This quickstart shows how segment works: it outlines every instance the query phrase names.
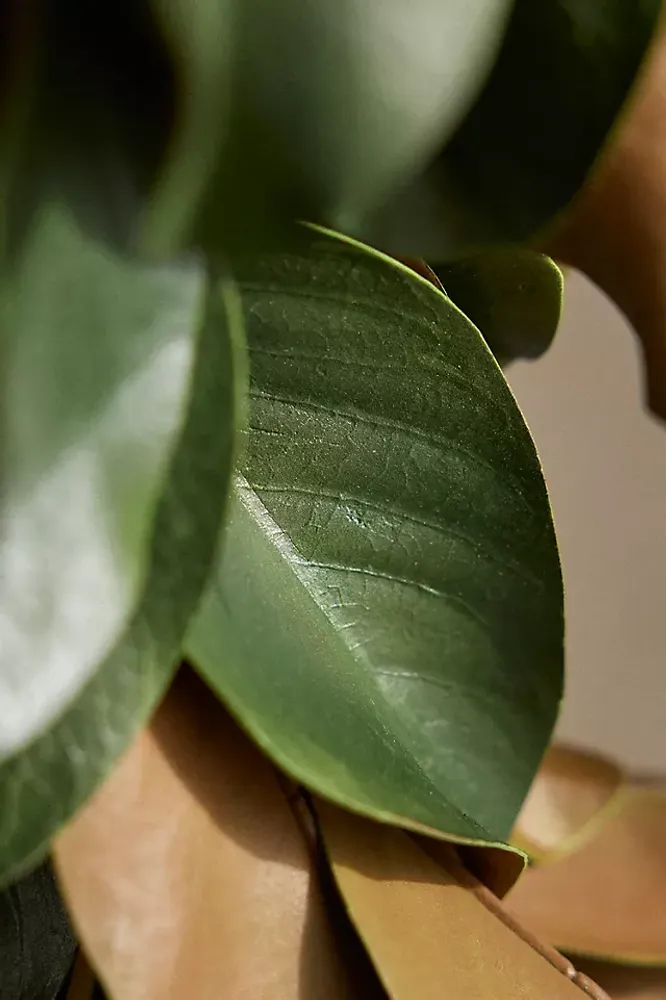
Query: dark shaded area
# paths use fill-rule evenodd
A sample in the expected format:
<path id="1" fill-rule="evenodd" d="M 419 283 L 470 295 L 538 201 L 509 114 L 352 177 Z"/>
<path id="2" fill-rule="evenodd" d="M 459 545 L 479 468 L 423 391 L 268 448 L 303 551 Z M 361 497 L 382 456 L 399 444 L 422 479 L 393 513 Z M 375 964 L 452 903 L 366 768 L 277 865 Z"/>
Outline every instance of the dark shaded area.
<path id="1" fill-rule="evenodd" d="M 4 1000 L 61 1000 L 74 959 L 76 944 L 51 866 L 48 862 L 0 894 L 0 997 Z"/>
<path id="2" fill-rule="evenodd" d="M 579 969 L 595 981 L 614 998 L 620 1000 L 624 997 L 633 1000 L 644 995 L 646 1000 L 653 996 L 656 1000 L 662 993 L 666 996 L 666 969 L 634 967 L 625 966 L 613 963 L 587 960 L 576 960 Z"/>
<path id="3" fill-rule="evenodd" d="M 13 127 L 4 143 L 11 143 L 12 166 L 9 187 L 12 211 L 7 224 L 10 246 L 19 244 L 39 196 L 47 186 L 63 193 L 76 211 L 80 224 L 114 245 L 131 246 L 141 202 L 157 172 L 171 133 L 175 111 L 175 85 L 169 56 L 146 0 L 129 0 L 91 5 L 75 0 L 51 0 L 36 17 L 11 20 L 15 35 L 11 71 L 3 101 Z"/>
<path id="4" fill-rule="evenodd" d="M 598 154 L 629 91 L 650 40 L 660 8 L 659 0 L 609 0 L 601 5 L 595 0 L 572 3 L 517 0 L 497 63 L 482 94 L 434 169 L 454 178 L 459 191 L 480 209 L 497 234 L 517 241 L 534 234 L 568 204 L 579 189 Z"/>

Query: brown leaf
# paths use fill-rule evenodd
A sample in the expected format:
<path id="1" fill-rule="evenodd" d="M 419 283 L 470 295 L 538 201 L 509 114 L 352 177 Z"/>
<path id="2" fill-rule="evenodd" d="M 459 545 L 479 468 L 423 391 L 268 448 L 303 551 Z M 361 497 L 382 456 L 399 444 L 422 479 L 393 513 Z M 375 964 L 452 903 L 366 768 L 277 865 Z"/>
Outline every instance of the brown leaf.
<path id="1" fill-rule="evenodd" d="M 310 854 L 272 766 L 244 735 L 204 686 L 190 673 L 181 673 L 149 729 L 143 732 L 103 787 L 59 837 L 54 854 L 64 892 L 86 951 L 113 1000 L 241 1000 L 345 1000 L 357 994 L 348 976 L 313 874 Z"/>
<path id="2" fill-rule="evenodd" d="M 664 6 L 661 31 L 656 36 L 636 86 L 609 142 L 588 181 L 563 217 L 543 249 L 548 254 L 583 271 L 621 308 L 638 333 L 644 356 L 645 378 L 649 404 L 655 413 L 666 420 L 666 10 Z"/>
<path id="3" fill-rule="evenodd" d="M 587 838 L 577 850 L 528 870 L 508 897 L 508 907 L 542 938 L 568 953 L 650 964 L 666 964 L 666 791 L 636 786 L 627 786 L 616 794 L 612 810 L 608 810 L 605 821 L 592 826 L 594 835 Z"/>
<path id="4" fill-rule="evenodd" d="M 445 997 L 468 1000 L 576 1000 L 582 995 L 572 981 L 536 951 L 480 897 L 469 877 L 463 874 L 451 848 L 449 871 L 426 854 L 412 837 L 399 829 L 373 823 L 320 801 L 316 807 L 328 856 L 345 903 L 392 1000 L 440 1000 Z M 574 974 L 565 959 L 560 962 Z"/>
<path id="5" fill-rule="evenodd" d="M 434 285 L 439 290 L 444 291 L 442 283 L 435 271 L 428 265 L 426 261 L 421 258 L 407 257 L 396 257 L 395 259 L 402 263 Z"/>
<path id="6" fill-rule="evenodd" d="M 580 841 L 594 834 L 597 824 L 604 821 L 607 808 L 613 809 L 613 798 L 622 785 L 622 773 L 617 766 L 602 757 L 557 744 L 549 749 L 523 807 L 511 839 L 534 858 L 542 859 L 574 849 Z"/>

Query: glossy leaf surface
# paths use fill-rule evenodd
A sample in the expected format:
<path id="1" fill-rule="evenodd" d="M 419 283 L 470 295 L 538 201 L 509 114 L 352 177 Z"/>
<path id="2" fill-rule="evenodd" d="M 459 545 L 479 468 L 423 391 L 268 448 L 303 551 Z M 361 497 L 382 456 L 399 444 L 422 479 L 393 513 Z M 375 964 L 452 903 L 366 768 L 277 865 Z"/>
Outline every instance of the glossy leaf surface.
<path id="1" fill-rule="evenodd" d="M 367 209 L 373 208 L 423 164 L 457 127 L 479 91 L 497 53 L 510 8 L 510 0 L 415 0 L 407 6 L 398 0 L 339 0 L 333 5 L 325 0 L 243 0 L 199 0 L 195 4 L 169 0 L 153 0 L 153 8 L 173 54 L 177 81 L 177 131 L 154 208 L 157 216 L 165 206 L 159 242 L 168 245 L 191 223 L 205 246 L 255 239 L 271 220 L 287 220 L 299 214 L 348 229 L 357 229 Z"/>
<path id="2" fill-rule="evenodd" d="M 324 803 L 317 809 L 324 844 L 348 911 L 392 1000 L 437 1000 L 443 996 L 514 1000 L 516 996 L 546 1000 L 583 1000 L 579 989 L 483 903 L 453 857 L 448 868 L 437 864 L 403 831 L 378 826 Z"/>
<path id="3" fill-rule="evenodd" d="M 562 595 L 559 565 L 546 493 L 534 448 L 517 406 L 480 334 L 442 293 L 406 268 L 360 246 L 321 233 L 304 231 L 300 252 L 249 260 L 239 269 L 252 361 L 251 427 L 225 542 L 225 558 L 185 646 L 190 657 L 266 751 L 298 780 L 340 803 L 385 821 L 430 828 L 457 839 L 488 842 L 506 836 L 546 745 L 559 700 L 562 678 Z"/>
<path id="4" fill-rule="evenodd" d="M 433 267 L 448 295 L 482 333 L 501 365 L 520 358 L 536 358 L 547 350 L 554 337 L 560 320 L 563 288 L 562 274 L 556 264 L 547 257 L 515 246 L 492 251 Z"/>
<path id="5" fill-rule="evenodd" d="M 237 368 L 230 329 L 240 321 L 230 291 L 208 290 L 205 273 L 194 263 L 176 268 L 153 268 L 113 255 L 82 234 L 64 207 L 43 204 L 20 259 L 5 269 L 0 297 L 4 348 L 0 387 L 2 407 L 0 581 L 0 879 L 8 877 L 44 850 L 50 836 L 90 792 L 152 708 L 171 675 L 183 633 L 205 583 L 220 526 L 232 459 Z"/>
<path id="6" fill-rule="evenodd" d="M 369 237 L 394 252 L 444 260 L 490 241 L 521 241 L 533 237 L 568 205 L 585 180 L 627 98 L 653 35 L 661 7 L 660 0 L 614 0 L 601 4 L 596 0 L 541 0 L 516 0 L 499 57 L 478 102 L 430 169 L 380 212 Z"/>
<path id="7" fill-rule="evenodd" d="M 306 844 L 274 770 L 197 677 L 181 673 L 148 729 L 139 736 L 114 773 L 56 841 L 55 857 L 67 900 L 86 948 L 110 996 L 123 1000 L 179 1000 L 187 995 L 202 1000 L 219 1000 L 221 989 L 227 1000 L 351 1000 L 352 996 L 375 998 L 375 991 L 357 982 L 327 915 Z"/>

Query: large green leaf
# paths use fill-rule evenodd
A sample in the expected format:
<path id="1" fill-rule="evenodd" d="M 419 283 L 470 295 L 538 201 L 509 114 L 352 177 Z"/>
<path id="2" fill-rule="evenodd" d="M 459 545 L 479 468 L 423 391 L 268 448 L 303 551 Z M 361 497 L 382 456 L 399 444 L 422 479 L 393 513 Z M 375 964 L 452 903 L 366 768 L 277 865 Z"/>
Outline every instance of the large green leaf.
<path id="1" fill-rule="evenodd" d="M 502 247 L 433 267 L 447 294 L 480 330 L 501 365 L 518 358 L 535 358 L 544 353 L 552 342 L 560 320 L 563 288 L 562 274 L 556 264 L 548 257 L 520 247 Z"/>
<path id="2" fill-rule="evenodd" d="M 252 358 L 251 429 L 217 578 L 185 642 L 188 654 L 262 747 L 295 778 L 345 806 L 386 821 L 433 828 L 460 840 L 486 841 L 507 835 L 546 745 L 557 710 L 562 684 L 562 585 L 548 499 L 534 447 L 514 399 L 480 333 L 441 292 L 407 268 L 361 246 L 309 231 L 299 252 L 248 260 L 239 270 Z"/>
<path id="3" fill-rule="evenodd" d="M 503 47 L 484 90 L 464 123 L 427 173 L 412 184 L 375 219 L 370 236 L 399 253 L 444 259 L 487 240 L 523 240 L 536 234 L 569 203 L 583 183 L 624 104 L 653 34 L 663 4 L 658 0 L 515 0 Z"/>
<path id="4" fill-rule="evenodd" d="M 149 219 L 159 221 L 149 237 L 160 247 L 177 245 L 193 225 L 206 246 L 252 238 L 272 220 L 291 218 L 295 211 L 345 227 L 359 226 L 361 217 L 419 169 L 460 123 L 490 70 L 510 10 L 510 0 L 413 0 L 336 0 L 242 0 L 152 0 L 153 8 L 173 54 L 177 80 L 177 118 L 175 135 Z"/>
<path id="5" fill-rule="evenodd" d="M 19 260 L 6 264 L 0 294 L 2 333 L 1 407 L 0 584 L 0 879 L 9 877 L 44 851 L 50 836 L 94 788 L 151 710 L 170 679 L 183 634 L 207 579 L 226 496 L 231 466 L 238 371 L 234 345 L 240 318 L 232 290 L 208 277 L 196 261 L 161 269 L 117 257 L 80 233 L 70 214 L 56 202 L 43 203 Z"/>

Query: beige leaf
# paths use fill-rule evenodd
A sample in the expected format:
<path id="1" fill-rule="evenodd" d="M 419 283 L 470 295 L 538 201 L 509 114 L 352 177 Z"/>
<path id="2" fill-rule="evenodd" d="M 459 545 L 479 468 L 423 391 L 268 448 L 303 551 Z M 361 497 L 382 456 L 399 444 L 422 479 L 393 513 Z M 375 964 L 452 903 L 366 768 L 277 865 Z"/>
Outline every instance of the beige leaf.
<path id="1" fill-rule="evenodd" d="M 646 964 L 666 964 L 666 793 L 653 788 L 628 786 L 615 795 L 613 813 L 606 816 L 605 822 L 596 824 L 593 836 L 587 838 L 579 849 L 528 870 L 509 895 L 507 904 L 517 916 L 540 936 L 566 952 Z"/>
<path id="2" fill-rule="evenodd" d="M 586 838 L 593 835 L 597 825 L 605 821 L 606 811 L 614 809 L 614 797 L 622 785 L 622 774 L 619 768 L 602 757 L 557 744 L 549 749 L 522 809 L 512 840 L 534 858 L 540 859 L 555 854 L 562 854 L 575 847 Z"/>
<path id="3" fill-rule="evenodd" d="M 83 946 L 113 1000 L 330 1000 L 345 1000 L 360 993 L 353 989 L 312 871 L 310 854 L 274 770 L 193 674 L 181 673 L 149 729 L 143 732 L 103 787 L 59 837 L 55 847 L 56 866 Z"/>
<path id="4" fill-rule="evenodd" d="M 534 949 L 498 915 L 499 910 L 488 907 L 456 863 L 452 848 L 449 870 L 426 854 L 411 836 L 396 828 L 375 824 L 323 802 L 316 803 L 323 838 L 337 883 L 349 912 L 390 996 L 395 1000 L 507 1000 L 577 1000 L 582 995 L 577 986 Z M 562 967 L 574 972 L 565 960 L 561 959 Z"/>

